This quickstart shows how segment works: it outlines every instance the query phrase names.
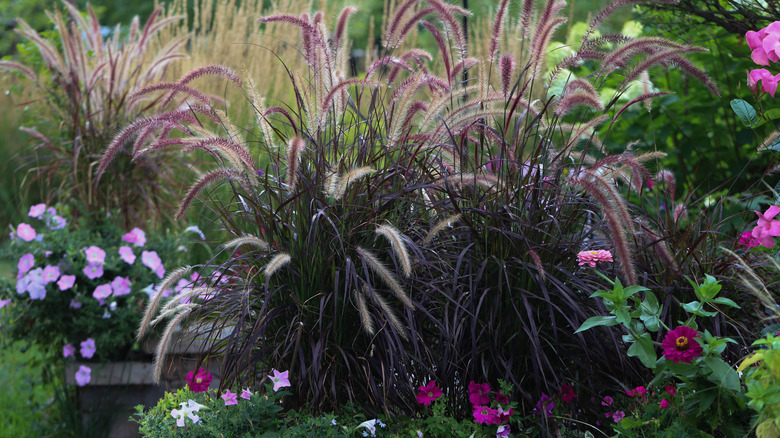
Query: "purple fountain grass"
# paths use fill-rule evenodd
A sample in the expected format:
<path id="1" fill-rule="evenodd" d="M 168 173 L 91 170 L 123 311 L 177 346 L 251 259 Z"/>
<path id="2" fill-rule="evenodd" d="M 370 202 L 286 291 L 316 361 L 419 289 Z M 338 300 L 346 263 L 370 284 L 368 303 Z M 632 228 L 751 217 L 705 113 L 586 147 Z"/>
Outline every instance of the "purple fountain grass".
<path id="1" fill-rule="evenodd" d="M 493 30 L 488 50 L 489 58 L 491 61 L 495 60 L 499 47 L 499 38 L 502 33 L 507 9 L 510 0 L 501 0 L 501 1 L 497 10 L 493 26 Z"/>
<path id="2" fill-rule="evenodd" d="M 357 12 L 357 8 L 350 6 L 346 6 L 339 15 L 335 33 L 334 32 L 333 43 L 334 48 L 338 48 L 342 46 L 342 42 L 345 38 L 345 35 L 348 21 L 353 14 Z"/>
<path id="3" fill-rule="evenodd" d="M 223 181 L 233 181 L 245 183 L 250 183 L 247 179 L 247 175 L 243 172 L 234 169 L 224 168 L 209 171 L 199 178 L 188 190 L 186 194 L 180 203 L 177 211 L 175 215 L 175 219 L 180 219 L 200 192 L 206 187 L 216 182 Z"/>

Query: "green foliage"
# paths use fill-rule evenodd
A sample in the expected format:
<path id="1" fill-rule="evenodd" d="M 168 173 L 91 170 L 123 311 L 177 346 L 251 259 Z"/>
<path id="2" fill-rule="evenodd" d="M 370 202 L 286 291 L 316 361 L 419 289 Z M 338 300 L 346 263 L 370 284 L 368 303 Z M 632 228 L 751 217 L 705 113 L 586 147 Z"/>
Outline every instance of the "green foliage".
<path id="1" fill-rule="evenodd" d="M 759 414 L 756 424 L 756 434 L 758 438 L 772 438 L 780 436 L 780 336 L 771 333 L 756 341 L 752 344 L 760 348 L 745 358 L 738 368 L 738 372 L 743 372 L 743 378 L 747 388 L 746 396 L 749 400 L 748 405 Z"/>
<path id="2" fill-rule="evenodd" d="M 49 431 L 49 424 L 50 419 L 46 412 L 53 390 L 51 382 L 44 380 L 41 372 L 46 362 L 46 357 L 40 348 L 20 341 L 11 342 L 3 335 L 0 345 L 0 372 L 4 377 L 4 384 L 0 392 L 0 421 L 3 426 L 0 430 L 0 437 L 7 438 L 30 438 L 46 436 Z M 6 308 L 0 311 L 0 318 L 6 320 L 10 309 Z M 1 326 L 5 326 L 4 320 Z"/>

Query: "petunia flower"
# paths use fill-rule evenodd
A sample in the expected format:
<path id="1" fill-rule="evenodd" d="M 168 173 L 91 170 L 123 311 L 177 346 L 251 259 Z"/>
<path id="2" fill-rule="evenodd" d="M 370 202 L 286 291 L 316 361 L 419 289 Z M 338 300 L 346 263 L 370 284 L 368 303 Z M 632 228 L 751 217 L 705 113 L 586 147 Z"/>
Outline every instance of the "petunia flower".
<path id="1" fill-rule="evenodd" d="M 612 415 L 612 417 L 615 423 L 619 423 L 624 417 L 625 419 L 625 415 L 624 411 L 615 411 Z"/>
<path id="2" fill-rule="evenodd" d="M 71 300 L 69 304 L 69 307 L 75 309 L 79 309 L 82 307 L 82 303 L 74 300 Z"/>
<path id="3" fill-rule="evenodd" d="M 251 399 L 252 394 L 247 387 L 246 389 L 243 389 L 241 394 L 240 397 L 247 400 Z"/>
<path id="4" fill-rule="evenodd" d="M 291 387 L 288 376 L 289 371 L 279 372 L 277 369 L 272 369 L 273 374 L 268 376 L 273 383 L 273 389 L 276 393 L 280 388 L 285 387 Z"/>
<path id="5" fill-rule="evenodd" d="M 60 271 L 58 266 L 47 265 L 43 270 L 42 277 L 45 285 L 46 284 L 56 281 L 60 275 Z"/>
<path id="6" fill-rule="evenodd" d="M 76 279 L 75 275 L 65 275 L 61 276 L 57 283 L 58 286 L 61 291 L 67 290 L 71 288 L 74 284 Z"/>
<path id="7" fill-rule="evenodd" d="M 469 400 L 473 406 L 482 406 L 486 405 L 490 403 L 490 398 L 487 394 L 491 391 L 489 384 L 487 383 L 478 384 L 471 380 L 468 386 Z"/>
<path id="8" fill-rule="evenodd" d="M 559 395 L 565 403 L 570 403 L 575 397 L 576 399 L 577 395 L 574 391 L 572 386 L 569 384 L 563 383 L 560 388 Z"/>
<path id="9" fill-rule="evenodd" d="M 113 292 L 111 285 L 107 283 L 97 286 L 93 292 L 92 296 L 99 300 L 103 300 L 112 294 Z"/>
<path id="10" fill-rule="evenodd" d="M 82 387 L 86 385 L 90 382 L 91 378 L 91 370 L 88 366 L 81 365 L 78 370 L 75 374 L 75 378 L 78 386 Z"/>
<path id="11" fill-rule="evenodd" d="M 748 73 L 747 80 L 747 87 L 755 93 L 758 89 L 758 83 L 761 82 L 761 88 L 763 92 L 768 93 L 774 98 L 778 85 L 778 81 L 780 81 L 780 74 L 776 75 L 772 75 L 767 69 L 754 69 Z"/>
<path id="12" fill-rule="evenodd" d="M 212 375 L 202 368 L 199 368 L 196 372 L 191 371 L 187 374 L 186 379 L 187 384 L 192 392 L 203 392 L 207 391 L 210 384 L 212 380 Z"/>
<path id="13" fill-rule="evenodd" d="M 509 425 L 500 425 L 497 430 L 496 433 L 496 438 L 500 438 L 509 437 L 509 435 L 511 431 L 511 429 Z"/>
<path id="14" fill-rule="evenodd" d="M 158 254 L 154 251 L 142 251 L 142 263 L 146 266 L 153 271 L 157 269 L 161 264 L 161 260 Z"/>
<path id="15" fill-rule="evenodd" d="M 38 218 L 42 216 L 46 209 L 46 205 L 44 204 L 38 204 L 31 207 L 28 214 L 29 217 Z"/>
<path id="16" fill-rule="evenodd" d="M 130 279 L 118 276 L 111 282 L 111 288 L 115 296 L 120 296 L 129 294 L 131 291 L 131 284 Z"/>
<path id="17" fill-rule="evenodd" d="M 780 211 L 780 207 L 774 205 L 769 207 L 765 213 L 755 212 L 759 217 L 757 224 L 752 231 L 751 235 L 758 240 L 760 245 L 770 248 L 774 246 L 775 243 L 773 237 L 776 236 L 780 236 L 780 221 L 773 219 Z"/>
<path id="18" fill-rule="evenodd" d="M 87 262 L 91 264 L 104 264 L 106 254 L 104 250 L 98 247 L 93 245 L 85 250 Z"/>
<path id="19" fill-rule="evenodd" d="M 236 394 L 231 392 L 228 388 L 225 394 L 224 394 L 220 397 L 223 398 L 224 402 L 225 402 L 225 406 L 234 405 L 235 405 L 239 402 L 237 402 Z"/>
<path id="20" fill-rule="evenodd" d="M 118 251 L 121 259 L 125 262 L 129 264 L 133 264 L 136 259 L 136 257 L 131 248 L 127 246 L 121 246 Z"/>
<path id="21" fill-rule="evenodd" d="M 28 224 L 24 223 L 20 223 L 17 228 L 16 233 L 23 241 L 29 242 L 36 238 L 37 233 L 33 227 Z"/>
<path id="22" fill-rule="evenodd" d="M 425 385 L 419 387 L 419 392 L 416 396 L 417 402 L 429 407 L 431 403 L 442 395 L 442 390 L 438 388 L 435 381 L 431 380 Z"/>
<path id="23" fill-rule="evenodd" d="M 80 343 L 80 352 L 82 357 L 88 359 L 92 358 L 96 350 L 95 342 L 93 338 L 88 338 L 87 340 Z"/>
<path id="24" fill-rule="evenodd" d="M 87 278 L 93 280 L 99 278 L 103 276 L 103 264 L 88 264 L 83 271 Z"/>
<path id="25" fill-rule="evenodd" d="M 67 224 L 67 220 L 61 216 L 55 215 L 48 222 L 50 229 L 55 230 L 63 229 Z"/>
<path id="26" fill-rule="evenodd" d="M 486 406 L 474 406 L 473 413 L 474 421 L 478 423 L 487 424 L 497 424 L 500 422 L 498 412 L 497 410 L 490 408 Z"/>
<path id="27" fill-rule="evenodd" d="M 40 277 L 36 277 L 32 276 L 32 280 L 28 283 L 27 290 L 31 299 L 43 300 L 46 296 L 46 288 L 43 282 Z M 40 271 L 40 268 L 36 269 Z"/>
<path id="28" fill-rule="evenodd" d="M 75 347 L 71 344 L 66 344 L 63 348 L 63 357 L 65 358 L 70 357 L 75 355 L 75 351 L 76 351 Z"/>
<path id="29" fill-rule="evenodd" d="M 7 305 L 13 300 L 9 299 L 6 299 L 4 300 L 0 300 L 0 309 L 4 308 Z"/>
<path id="30" fill-rule="evenodd" d="M 583 265 L 587 264 L 591 267 L 595 267 L 597 262 L 613 262 L 613 260 L 611 252 L 606 250 L 593 250 L 589 251 L 582 251 L 577 254 L 577 258 L 579 265 Z"/>
<path id="31" fill-rule="evenodd" d="M 137 247 L 143 247 L 146 241 L 145 235 L 144 231 L 138 228 L 135 228 L 128 233 L 122 236 L 122 240 L 133 244 Z"/>
<path id="32" fill-rule="evenodd" d="M 17 269 L 18 267 L 19 274 L 17 278 L 21 278 L 21 276 L 29 271 L 34 265 L 34 257 L 32 253 L 28 253 L 19 258 Z"/>
<path id="33" fill-rule="evenodd" d="M 171 414 L 176 420 L 176 423 L 177 427 L 184 427 L 185 425 L 185 419 L 188 413 L 185 407 L 181 408 L 183 409 L 175 409 L 177 408 L 172 409 Z M 182 403 L 180 404 L 184 405 L 187 403 Z"/>
<path id="34" fill-rule="evenodd" d="M 690 363 L 696 357 L 701 356 L 703 349 L 699 343 L 694 339 L 700 336 L 696 330 L 690 327 L 684 326 L 680 326 L 668 332 L 665 336 L 661 344 L 665 358 L 675 363 L 683 362 L 684 363 Z"/>
<path id="35" fill-rule="evenodd" d="M 667 399 L 662 399 L 659 406 L 661 410 L 662 409 L 665 409 L 669 407 L 670 405 L 670 404 Z"/>

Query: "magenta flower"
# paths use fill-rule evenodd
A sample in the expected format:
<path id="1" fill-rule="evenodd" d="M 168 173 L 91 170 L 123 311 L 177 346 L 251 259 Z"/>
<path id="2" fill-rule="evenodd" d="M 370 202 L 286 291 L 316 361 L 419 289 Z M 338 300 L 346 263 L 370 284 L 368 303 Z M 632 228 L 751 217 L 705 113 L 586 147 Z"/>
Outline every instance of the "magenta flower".
<path id="1" fill-rule="evenodd" d="M 277 369 L 272 369 L 273 374 L 268 376 L 273 383 L 273 389 L 276 393 L 280 388 L 285 387 L 291 387 L 288 376 L 289 371 L 279 372 Z"/>
<path id="2" fill-rule="evenodd" d="M 669 407 L 670 405 L 670 404 L 667 399 L 662 399 L 660 403 L 660 409 L 665 409 Z"/>
<path id="3" fill-rule="evenodd" d="M 751 57 L 756 64 L 761 65 L 768 66 L 770 61 L 777 62 L 780 58 L 780 22 L 777 21 L 758 31 L 748 31 L 746 34 L 746 40 L 750 49 L 752 50 Z"/>
<path id="4" fill-rule="evenodd" d="M 534 414 L 544 415 L 551 418 L 553 409 L 555 408 L 555 403 L 547 394 L 543 393 L 542 394 L 539 401 L 533 411 Z"/>
<path id="5" fill-rule="evenodd" d="M 639 386 L 634 389 L 634 394 L 639 397 L 643 397 L 647 394 L 647 390 L 646 389 L 644 386 Z"/>
<path id="6" fill-rule="evenodd" d="M 102 285 L 97 286 L 93 292 L 92 296 L 99 300 L 103 300 L 112 294 L 113 292 L 111 284 L 106 283 Z"/>
<path id="7" fill-rule="evenodd" d="M 91 370 L 88 366 L 81 365 L 78 370 L 75 374 L 75 378 L 78 386 L 82 387 L 86 385 L 90 382 L 91 378 Z"/>
<path id="8" fill-rule="evenodd" d="M 96 246 L 91 246 L 85 250 L 87 262 L 90 264 L 104 264 L 106 254 L 104 250 Z"/>
<path id="9" fill-rule="evenodd" d="M 752 231 L 751 235 L 757 239 L 760 245 L 770 248 L 774 246 L 775 243 L 773 237 L 776 236 L 780 236 L 780 221 L 773 219 L 780 211 L 780 207 L 776 206 L 770 206 L 764 215 L 757 211 L 754 212 L 759 216 L 757 224 Z"/>
<path id="10" fill-rule="evenodd" d="M 4 308 L 7 305 L 13 300 L 9 299 L 6 299 L 4 300 L 0 300 L 0 309 Z"/>
<path id="11" fill-rule="evenodd" d="M 622 411 L 615 411 L 612 415 L 612 417 L 615 423 L 617 423 L 624 418 L 625 418 L 625 413 Z"/>
<path id="12" fill-rule="evenodd" d="M 62 275 L 57 283 L 58 286 L 61 291 L 67 290 L 69 289 L 74 285 L 76 277 L 73 275 Z"/>
<path id="13" fill-rule="evenodd" d="M 45 285 L 46 284 L 56 281 L 60 275 L 60 271 L 58 266 L 53 266 L 47 265 L 43 270 L 42 277 Z"/>
<path id="14" fill-rule="evenodd" d="M 122 236 L 122 240 L 133 244 L 137 247 L 143 247 L 146 241 L 145 235 L 144 231 L 138 228 L 135 228 L 128 233 Z"/>
<path id="15" fill-rule="evenodd" d="M 74 300 L 72 299 L 69 304 L 69 307 L 75 309 L 79 309 L 82 307 L 82 303 Z"/>
<path id="16" fill-rule="evenodd" d="M 34 257 L 32 253 L 27 253 L 20 258 L 18 262 L 18 268 L 19 274 L 17 278 L 21 278 L 21 276 L 29 271 L 34 265 Z"/>
<path id="17" fill-rule="evenodd" d="M 486 406 L 474 406 L 473 413 L 474 421 L 478 423 L 487 424 L 497 424 L 500 422 L 498 412 L 497 410 L 490 408 Z"/>
<path id="18" fill-rule="evenodd" d="M 488 383 L 478 384 L 471 380 L 468 386 L 469 399 L 473 406 L 482 406 L 486 405 L 490 403 L 490 398 L 487 394 L 491 391 L 491 389 Z"/>
<path id="19" fill-rule="evenodd" d="M 560 388 L 559 395 L 565 403 L 570 403 L 575 397 L 576 399 L 577 395 L 574 391 L 572 385 L 563 383 Z"/>
<path id="20" fill-rule="evenodd" d="M 614 399 L 613 398 L 609 396 L 605 396 L 602 401 L 601 404 L 602 406 L 606 406 L 607 407 L 612 405 L 614 401 Z"/>
<path id="21" fill-rule="evenodd" d="M 236 394 L 231 392 L 228 388 L 225 394 L 220 397 L 225 401 L 225 406 L 234 405 L 238 404 Z"/>
<path id="22" fill-rule="evenodd" d="M 738 242 L 738 246 L 745 246 L 747 250 L 753 247 L 759 246 L 759 240 L 753 237 L 751 231 L 747 231 L 742 234 Z"/>
<path id="23" fill-rule="evenodd" d="M 112 290 L 115 296 L 120 296 L 129 294 L 131 291 L 131 283 L 129 279 L 119 276 L 118 276 L 112 281 L 111 286 Z"/>
<path id="24" fill-rule="evenodd" d="M 246 389 L 243 389 L 241 394 L 240 397 L 247 400 L 250 400 L 252 395 L 248 388 L 244 388 Z"/>
<path id="25" fill-rule="evenodd" d="M 121 259 L 125 262 L 129 264 L 133 264 L 136 259 L 136 257 L 133 252 L 131 248 L 127 246 L 121 246 L 118 251 Z"/>
<path id="26" fill-rule="evenodd" d="M 673 397 L 676 396 L 677 392 L 675 387 L 673 386 L 667 385 L 666 387 L 665 385 L 665 390 L 669 395 Z"/>
<path id="27" fill-rule="evenodd" d="M 99 278 L 103 276 L 103 264 L 88 264 L 83 271 L 87 278 L 93 280 Z"/>
<path id="28" fill-rule="evenodd" d="M 508 425 L 500 425 L 497 430 L 496 434 L 496 438 L 501 438 L 508 437 L 511 432 L 510 426 Z"/>
<path id="29" fill-rule="evenodd" d="M 613 262 L 613 260 L 611 252 L 606 250 L 593 250 L 591 251 L 582 251 L 577 254 L 579 265 L 583 265 L 587 264 L 591 267 L 595 267 L 597 262 Z"/>
<path id="30" fill-rule="evenodd" d="M 80 350 L 81 356 L 87 359 L 92 358 L 96 350 L 95 342 L 93 338 L 88 338 L 87 340 L 80 343 Z"/>
<path id="31" fill-rule="evenodd" d="M 38 218 L 42 216 L 46 209 L 46 205 L 44 204 L 38 204 L 31 207 L 28 214 L 29 217 Z"/>
<path id="32" fill-rule="evenodd" d="M 776 75 L 772 75 L 767 69 L 754 69 L 748 73 L 747 80 L 747 87 L 755 93 L 758 89 L 758 82 L 761 81 L 761 87 L 763 92 L 768 93 L 774 98 L 778 85 L 778 81 L 780 81 L 780 74 Z"/>
<path id="33" fill-rule="evenodd" d="M 438 388 L 434 380 L 430 380 L 426 385 L 419 387 L 419 392 L 416 396 L 417 401 L 422 404 L 428 406 L 435 400 L 441 396 L 442 392 L 440 388 Z"/>
<path id="34" fill-rule="evenodd" d="M 684 363 L 691 363 L 693 358 L 701 356 L 703 349 L 699 343 L 694 339 L 700 336 L 698 332 L 694 329 L 686 326 L 680 326 L 670 331 L 665 336 L 661 345 L 663 352 L 665 358 L 675 363 L 683 362 Z"/>
<path id="35" fill-rule="evenodd" d="M 33 240 L 37 236 L 35 229 L 29 225 L 25 223 L 20 223 L 17 228 L 16 234 L 23 240 L 29 242 Z"/>
<path id="36" fill-rule="evenodd" d="M 191 371 L 187 374 L 186 378 L 187 384 L 192 392 L 203 392 L 207 391 L 210 384 L 212 380 L 212 375 L 202 368 L 200 368 L 195 372 Z"/>
<path id="37" fill-rule="evenodd" d="M 63 346 L 63 357 L 65 358 L 69 357 L 74 356 L 76 350 L 74 346 L 70 343 Z"/>

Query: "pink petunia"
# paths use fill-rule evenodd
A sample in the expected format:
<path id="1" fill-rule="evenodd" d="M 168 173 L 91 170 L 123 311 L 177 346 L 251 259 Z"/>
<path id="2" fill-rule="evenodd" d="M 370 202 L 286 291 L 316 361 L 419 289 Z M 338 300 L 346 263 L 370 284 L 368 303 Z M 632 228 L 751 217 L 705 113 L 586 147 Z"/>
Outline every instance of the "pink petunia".
<path id="1" fill-rule="evenodd" d="M 285 387 L 291 387 L 288 376 L 289 375 L 289 371 L 280 372 L 274 368 L 272 371 L 273 374 L 268 376 L 271 380 L 273 384 L 273 389 L 276 393 L 280 388 Z"/>
<path id="2" fill-rule="evenodd" d="M 118 251 L 121 259 L 125 262 L 129 264 L 133 264 L 136 259 L 136 257 L 133 252 L 131 248 L 127 246 L 121 246 Z"/>
<path id="3" fill-rule="evenodd" d="M 131 291 L 131 284 L 130 279 L 118 276 L 111 282 L 111 287 L 115 296 L 120 296 L 129 294 Z"/>
<path id="4" fill-rule="evenodd" d="M 196 372 L 191 371 L 187 373 L 186 380 L 187 384 L 190 389 L 194 392 L 203 392 L 207 391 L 210 384 L 212 380 L 212 375 L 202 368 L 199 368 Z"/>
<path id="5" fill-rule="evenodd" d="M 58 286 L 61 291 L 67 290 L 69 289 L 74 285 L 76 277 L 75 275 L 62 275 L 57 283 Z"/>
<path id="6" fill-rule="evenodd" d="M 103 276 L 103 264 L 88 264 L 83 271 L 87 278 L 93 280 L 99 278 Z"/>
<path id="7" fill-rule="evenodd" d="M 96 287 L 92 294 L 94 298 L 99 300 L 103 300 L 112 294 L 113 290 L 111 284 L 104 284 Z"/>
<path id="8" fill-rule="evenodd" d="M 29 242 L 36 238 L 37 233 L 33 227 L 25 223 L 20 223 L 17 228 L 16 233 L 22 240 Z"/>
<path id="9" fill-rule="evenodd" d="M 247 400 L 250 400 L 252 395 L 248 388 L 244 388 L 246 389 L 243 389 L 241 394 L 240 397 Z"/>
<path id="10" fill-rule="evenodd" d="M 602 406 L 610 406 L 613 404 L 614 400 L 613 398 L 609 396 L 605 396 L 601 402 Z"/>
<path id="11" fill-rule="evenodd" d="M 487 424 L 497 424 L 500 422 L 497 410 L 490 408 L 486 406 L 474 406 L 473 413 L 474 421 L 478 423 Z"/>
<path id="12" fill-rule="evenodd" d="M 142 251 L 142 263 L 150 269 L 150 270 L 155 271 L 162 263 L 160 258 L 156 251 Z"/>
<path id="13" fill-rule="evenodd" d="M 0 300 L 0 309 L 4 308 L 5 306 L 9 304 L 12 300 L 9 298 L 10 299 Z"/>
<path id="14" fill-rule="evenodd" d="M 82 307 L 82 303 L 74 300 L 71 300 L 69 304 L 69 307 L 75 309 L 79 309 Z"/>
<path id="15" fill-rule="evenodd" d="M 428 406 L 435 400 L 442 395 L 442 390 L 438 388 L 435 381 L 431 380 L 425 385 L 419 387 L 419 391 L 416 397 L 418 403 Z"/>
<path id="16" fill-rule="evenodd" d="M 700 337 L 699 333 L 694 329 L 686 326 L 680 326 L 670 331 L 665 336 L 661 345 L 663 352 L 665 358 L 675 363 L 683 362 L 684 363 L 691 363 L 693 358 L 701 356 L 703 349 L 701 345 L 697 342 L 695 338 Z"/>
<path id="17" fill-rule="evenodd" d="M 587 264 L 591 267 L 595 267 L 597 262 L 613 262 L 613 260 L 611 252 L 606 250 L 593 250 L 591 251 L 582 251 L 577 254 L 579 265 L 583 265 Z"/>
<path id="18" fill-rule="evenodd" d="M 43 270 L 42 277 L 45 285 L 46 284 L 56 281 L 60 276 L 60 271 L 58 266 L 47 265 Z"/>
<path id="19" fill-rule="evenodd" d="M 773 219 L 780 211 L 780 207 L 774 205 L 769 207 L 765 213 L 755 212 L 759 217 L 757 224 L 750 234 L 757 239 L 760 245 L 770 248 L 774 246 L 775 243 L 773 237 L 776 236 L 780 236 L 780 221 Z"/>
<path id="20" fill-rule="evenodd" d="M 93 245 L 85 250 L 87 262 L 91 264 L 104 264 L 106 254 L 104 250 L 98 247 Z"/>
<path id="21" fill-rule="evenodd" d="M 32 253 L 27 253 L 20 258 L 18 262 L 17 269 L 18 267 L 19 274 L 17 278 L 21 278 L 21 276 L 29 271 L 34 265 L 34 257 Z"/>
<path id="22" fill-rule="evenodd" d="M 615 423 L 617 423 L 624 418 L 625 418 L 625 414 L 624 411 L 615 411 L 612 415 L 612 417 Z"/>
<path id="23" fill-rule="evenodd" d="M 44 204 L 38 204 L 31 207 L 28 214 L 29 217 L 38 218 L 42 216 L 46 209 L 46 205 Z"/>
<path id="24" fill-rule="evenodd" d="M 65 358 L 70 357 L 75 355 L 75 351 L 76 351 L 75 347 L 71 344 L 66 344 L 63 348 L 63 357 Z"/>
<path id="25" fill-rule="evenodd" d="M 91 370 L 88 366 L 81 365 L 78 370 L 75 374 L 75 378 L 78 386 L 82 387 L 86 385 L 90 382 L 91 378 Z"/>
<path id="26" fill-rule="evenodd" d="M 473 406 L 482 406 L 486 405 L 490 403 L 490 398 L 487 394 L 491 391 L 491 389 L 488 383 L 478 384 L 471 380 L 468 386 L 469 400 Z"/>
<path id="27" fill-rule="evenodd" d="M 496 433 L 496 438 L 500 438 L 509 437 L 511 430 L 510 425 L 500 425 L 497 430 Z"/>
<path id="28" fill-rule="evenodd" d="M 93 338 L 88 338 L 88 339 L 80 343 L 80 352 L 82 357 L 88 359 L 92 358 L 96 351 L 96 347 L 95 342 Z"/>
<path id="29" fill-rule="evenodd" d="M 122 236 L 122 240 L 133 244 L 137 247 L 143 247 L 146 241 L 145 235 L 144 231 L 138 228 L 135 228 L 128 233 Z"/>
<path id="30" fill-rule="evenodd" d="M 220 397 L 223 398 L 224 402 L 225 402 L 225 406 L 234 405 L 238 404 L 236 394 L 232 392 L 228 389 L 225 394 L 224 394 Z"/>

